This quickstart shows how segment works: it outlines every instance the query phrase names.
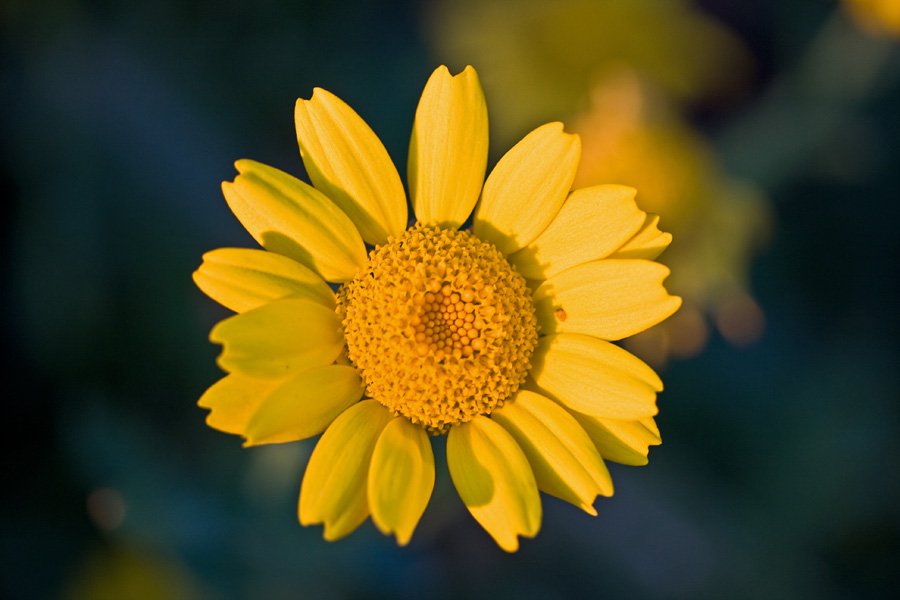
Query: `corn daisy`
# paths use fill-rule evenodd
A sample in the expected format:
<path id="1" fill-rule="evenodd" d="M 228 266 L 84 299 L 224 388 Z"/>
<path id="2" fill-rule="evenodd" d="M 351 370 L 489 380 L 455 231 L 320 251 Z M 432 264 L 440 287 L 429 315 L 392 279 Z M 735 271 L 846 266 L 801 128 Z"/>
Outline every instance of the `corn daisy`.
<path id="1" fill-rule="evenodd" d="M 207 295 L 237 313 L 214 326 L 209 339 L 224 346 L 217 362 L 227 374 L 201 397 L 211 427 L 245 437 L 246 445 L 286 442 L 321 435 L 305 470 L 299 500 L 299 521 L 304 525 L 322 523 L 328 541 L 348 535 L 370 516 L 378 529 L 406 545 L 429 502 L 436 474 L 430 436 L 447 435 L 447 461 L 452 481 L 469 511 L 504 550 L 516 551 L 519 536 L 534 537 L 542 523 L 539 490 L 563 499 L 594 515 L 596 495 L 612 495 L 612 481 L 603 459 L 634 465 L 647 463 L 648 446 L 660 442 L 654 418 L 661 380 L 647 365 L 612 342 L 649 328 L 675 312 L 681 302 L 662 287 L 669 269 L 653 261 L 672 239 L 635 205 L 633 188 L 603 185 L 570 191 L 581 154 L 580 140 L 555 122 L 536 128 L 504 155 L 486 178 L 488 125 L 485 100 L 474 68 L 453 76 L 442 66 L 429 78 L 417 108 L 409 152 L 407 180 L 415 224 L 410 227 L 406 194 L 398 172 L 377 136 L 351 108 L 330 92 L 316 88 L 310 100 L 298 99 L 294 116 L 301 155 L 312 186 L 274 168 L 247 159 L 236 162 L 238 177 L 222 186 L 229 207 L 264 250 L 225 248 L 208 252 L 193 279 Z"/>

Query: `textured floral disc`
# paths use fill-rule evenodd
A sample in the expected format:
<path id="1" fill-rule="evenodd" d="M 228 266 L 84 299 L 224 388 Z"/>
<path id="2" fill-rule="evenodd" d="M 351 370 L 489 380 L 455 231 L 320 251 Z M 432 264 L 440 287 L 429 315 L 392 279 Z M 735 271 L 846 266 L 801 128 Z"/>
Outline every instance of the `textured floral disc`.
<path id="1" fill-rule="evenodd" d="M 525 379 L 530 358 L 538 339 L 534 307 L 528 285 L 495 247 L 466 232 L 418 225 L 371 252 L 365 268 L 339 291 L 338 302 L 350 359 L 362 374 L 370 397 L 434 434 L 445 433 L 450 427 L 490 413 L 514 393 Z"/>

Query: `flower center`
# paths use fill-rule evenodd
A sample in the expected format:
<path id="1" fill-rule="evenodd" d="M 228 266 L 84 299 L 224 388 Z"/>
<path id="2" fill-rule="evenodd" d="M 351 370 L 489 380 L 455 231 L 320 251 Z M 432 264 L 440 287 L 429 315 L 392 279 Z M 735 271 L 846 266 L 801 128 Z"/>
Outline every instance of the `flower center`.
<path id="1" fill-rule="evenodd" d="M 337 309 L 342 318 L 349 358 L 365 380 L 367 395 L 434 434 L 445 433 L 450 427 L 490 413 L 514 393 L 525 379 L 537 340 L 537 329 L 530 289 L 495 247 L 466 232 L 417 225 L 371 252 L 365 268 L 351 281 L 339 288 Z"/>

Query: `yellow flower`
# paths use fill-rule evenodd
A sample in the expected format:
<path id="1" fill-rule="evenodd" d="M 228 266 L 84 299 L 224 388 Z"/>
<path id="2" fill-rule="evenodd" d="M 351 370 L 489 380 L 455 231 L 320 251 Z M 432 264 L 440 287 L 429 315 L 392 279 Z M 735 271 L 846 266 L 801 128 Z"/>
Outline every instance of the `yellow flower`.
<path id="1" fill-rule="evenodd" d="M 477 75 L 470 66 L 454 77 L 442 66 L 429 78 L 416 113 L 408 160 L 408 185 L 417 223 L 407 230 L 407 202 L 400 178 L 381 142 L 358 115 L 338 98 L 320 88 L 296 105 L 295 117 L 301 156 L 314 187 L 278 170 L 246 159 L 236 162 L 239 175 L 222 188 L 231 210 L 265 250 L 227 248 L 208 252 L 193 279 L 207 295 L 238 313 L 212 329 L 211 340 L 224 346 L 217 363 L 228 373 L 200 398 L 212 427 L 244 436 L 247 445 L 292 441 L 322 434 L 310 458 L 300 492 L 299 519 L 303 525 L 323 523 L 326 540 L 347 536 L 369 516 L 380 530 L 407 544 L 431 496 L 436 471 L 429 435 L 447 434 L 447 459 L 452 481 L 470 512 L 505 551 L 517 550 L 519 536 L 535 536 L 541 523 L 540 489 L 593 513 L 595 496 L 612 494 L 612 482 L 602 459 L 646 465 L 648 446 L 658 443 L 656 396 L 663 384 L 648 366 L 612 342 L 646 329 L 671 315 L 681 303 L 662 287 L 669 269 L 652 261 L 671 240 L 634 202 L 635 189 L 605 184 L 569 192 L 580 160 L 580 140 L 555 122 L 539 127 L 514 146 L 485 178 L 488 150 L 486 105 Z M 461 229 L 474 211 L 471 230 Z M 327 283 L 341 284 L 336 295 Z"/>

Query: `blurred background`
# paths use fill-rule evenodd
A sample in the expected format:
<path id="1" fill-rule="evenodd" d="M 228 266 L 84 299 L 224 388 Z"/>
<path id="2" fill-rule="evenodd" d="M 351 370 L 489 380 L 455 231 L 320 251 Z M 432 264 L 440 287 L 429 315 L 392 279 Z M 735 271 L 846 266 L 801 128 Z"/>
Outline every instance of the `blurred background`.
<path id="1" fill-rule="evenodd" d="M 895 0 L 504 0 L 354 1 L 3 0 L 0 4 L 0 78 L 4 379 L 3 481 L 0 518 L 0 597 L 14 599 L 550 598 L 892 598 L 900 591 L 900 326 L 900 234 L 900 3 Z M 660 226 L 676 238 L 661 260 L 673 268 L 668 287 L 686 300 L 677 316 L 626 344 L 661 372 L 667 389 L 659 398 L 662 445 L 651 449 L 648 467 L 610 465 L 617 493 L 597 502 L 597 518 L 545 496 L 543 531 L 511 556 L 500 551 L 466 511 L 454 491 L 437 441 L 438 480 L 434 496 L 408 548 L 399 548 L 368 523 L 347 539 L 331 544 L 295 520 L 300 479 L 314 441 L 242 450 L 240 439 L 209 429 L 195 401 L 219 376 L 207 331 L 228 313 L 196 290 L 189 277 L 204 251 L 224 246 L 255 246 L 222 199 L 218 183 L 234 178 L 233 160 L 248 157 L 303 175 L 293 127 L 293 103 L 319 85 L 341 96 L 369 122 L 404 174 L 409 136 L 420 89 L 438 64 L 476 66 L 485 89 L 491 123 L 491 164 L 532 127 L 560 119 L 585 142 L 577 184 L 622 183 L 637 187 L 640 207 L 661 215 Z"/>

